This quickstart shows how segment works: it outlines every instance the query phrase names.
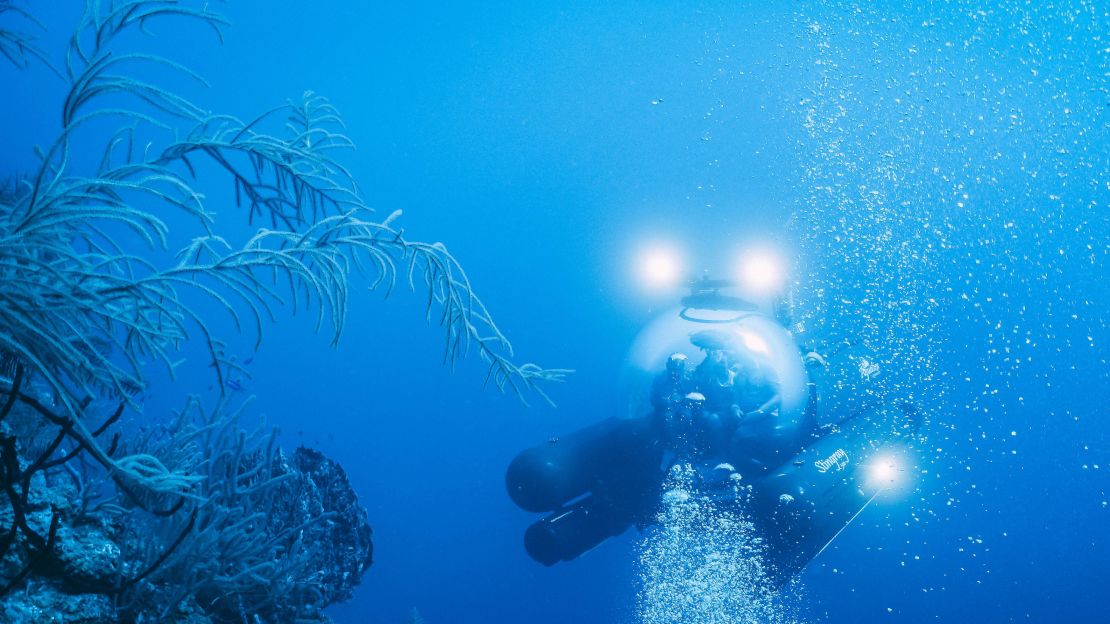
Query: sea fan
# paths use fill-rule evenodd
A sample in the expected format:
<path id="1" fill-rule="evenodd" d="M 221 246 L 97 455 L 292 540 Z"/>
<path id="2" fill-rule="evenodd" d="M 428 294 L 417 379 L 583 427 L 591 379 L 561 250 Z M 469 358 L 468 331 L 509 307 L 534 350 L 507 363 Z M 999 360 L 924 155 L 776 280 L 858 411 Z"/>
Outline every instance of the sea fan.
<path id="1" fill-rule="evenodd" d="M 40 155 L 42 164 L 15 189 L 0 195 L 0 402 L 0 422 L 16 410 L 33 413 L 53 431 L 40 455 L 20 458 L 16 438 L 0 430 L 0 479 L 15 521 L 8 538 L 0 541 L 0 560 L 8 553 L 17 531 L 35 557 L 0 589 L 1 595 L 21 582 L 54 545 L 60 516 L 55 513 L 47 530 L 30 526 L 23 512 L 34 475 L 91 456 L 127 504 L 169 518 L 203 498 L 197 465 L 141 450 L 107 433 L 126 408 L 140 409 L 136 395 L 146 387 L 151 363 L 160 363 L 172 373 L 180 345 L 198 337 L 205 345 L 222 394 L 228 374 L 237 370 L 201 309 L 221 308 L 239 329 L 252 329 L 258 341 L 280 306 L 314 311 L 318 330 L 327 326 L 335 343 L 346 322 L 348 293 L 353 284 L 390 292 L 398 281 L 426 291 L 426 314 L 445 329 L 444 359 L 452 364 L 473 348 L 488 365 L 488 379 L 501 389 L 544 394 L 538 383 L 558 379 L 566 372 L 513 363 L 511 346 L 471 287 L 464 270 L 442 244 L 411 241 L 395 226 L 397 213 L 379 221 L 365 205 L 350 174 L 337 159 L 338 151 L 351 147 L 336 109 L 312 92 L 248 121 L 209 112 L 186 98 L 136 76 L 142 68 L 199 78 L 170 59 L 119 49 L 121 35 L 163 18 L 184 18 L 210 28 L 220 38 L 227 21 L 204 4 L 173 0 L 89 0 L 58 71 L 69 87 L 61 108 L 62 131 Z M 241 245 L 222 235 L 197 180 L 215 171 L 226 175 L 244 220 L 266 224 Z M 53 67 L 22 29 L 35 21 L 9 0 L 0 0 L 0 54 L 22 68 L 34 57 Z M 167 253 L 183 235 L 177 224 L 172 232 L 158 209 L 167 207 L 186 215 L 196 228 L 176 255 Z M 104 145 L 97 166 L 87 171 L 76 163 L 107 124 L 118 129 Z M 191 518 L 176 539 L 158 545 L 161 553 L 132 583 L 162 564 L 196 527 Z M 92 417 L 112 403 L 97 423 Z"/>
<path id="2" fill-rule="evenodd" d="M 135 0 L 105 3 L 90 1 L 67 50 L 64 71 L 70 87 L 62 107 L 63 130 L 14 202 L 0 213 L 0 353 L 8 354 L 34 378 L 43 380 L 55 394 L 61 411 L 48 417 L 69 428 L 68 436 L 120 479 L 157 491 L 181 487 L 186 482 L 146 462 L 110 457 L 94 439 L 81 405 L 90 397 L 109 397 L 129 405 L 145 383 L 145 367 L 155 359 L 172 370 L 176 348 L 196 333 L 205 343 L 221 387 L 229 369 L 235 368 L 194 303 L 198 295 L 220 305 L 240 329 L 249 323 L 260 341 L 264 324 L 282 303 L 315 308 L 317 328 L 330 323 L 333 342 L 338 340 L 346 319 L 348 291 L 356 274 L 387 293 L 400 277 L 427 290 L 427 315 L 436 314 L 446 331 L 445 360 L 453 362 L 473 347 L 489 365 L 489 377 L 498 388 L 541 392 L 536 382 L 560 378 L 562 372 L 511 362 L 511 346 L 474 292 L 463 270 L 442 245 L 409 241 L 394 226 L 394 217 L 375 222 L 348 173 L 333 155 L 349 145 L 336 111 L 324 98 L 307 92 L 300 102 L 285 104 L 248 122 L 207 112 L 187 99 L 126 74 L 129 66 L 146 65 L 188 73 L 182 66 L 164 58 L 112 49 L 119 34 L 167 16 L 192 18 L 220 33 L 227 21 L 207 9 L 172 0 Z M 243 245 L 233 246 L 215 230 L 215 219 L 192 180 L 203 157 L 230 176 L 234 196 L 250 218 L 269 222 Z M 167 267 L 120 245 L 117 232 L 124 229 L 155 250 L 168 245 L 168 226 L 149 206 L 155 200 L 190 215 L 201 231 Z M 71 157 L 83 129 L 105 118 L 119 118 L 122 127 L 105 146 L 97 169 L 79 173 Z M 159 148 L 142 130 L 166 129 L 175 118 L 192 127 Z M 103 106 L 105 96 L 129 96 L 134 104 Z"/>

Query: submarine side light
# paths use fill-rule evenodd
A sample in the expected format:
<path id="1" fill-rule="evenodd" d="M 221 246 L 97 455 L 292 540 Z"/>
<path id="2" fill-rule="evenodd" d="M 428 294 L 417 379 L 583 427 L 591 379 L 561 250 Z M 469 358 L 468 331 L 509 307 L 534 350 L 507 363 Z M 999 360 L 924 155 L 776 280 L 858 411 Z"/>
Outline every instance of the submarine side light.
<path id="1" fill-rule="evenodd" d="M 868 467 L 868 474 L 867 476 L 869 484 L 882 489 L 885 489 L 896 485 L 901 471 L 897 459 L 889 455 L 885 455 L 874 458 Z"/>
<path id="2" fill-rule="evenodd" d="M 913 474 L 913 462 L 908 450 L 896 445 L 880 449 L 863 466 L 862 482 L 866 490 L 882 494 L 884 499 L 898 498 L 912 488 Z"/>
<path id="3" fill-rule="evenodd" d="M 859 477 L 862 481 L 862 492 L 871 493 L 866 501 L 840 528 L 816 554 L 815 558 L 824 552 L 832 542 L 868 508 L 877 499 L 888 499 L 906 491 L 912 480 L 909 471 L 911 463 L 905 449 L 896 447 L 881 449 L 871 458 L 861 465 L 861 473 Z"/>

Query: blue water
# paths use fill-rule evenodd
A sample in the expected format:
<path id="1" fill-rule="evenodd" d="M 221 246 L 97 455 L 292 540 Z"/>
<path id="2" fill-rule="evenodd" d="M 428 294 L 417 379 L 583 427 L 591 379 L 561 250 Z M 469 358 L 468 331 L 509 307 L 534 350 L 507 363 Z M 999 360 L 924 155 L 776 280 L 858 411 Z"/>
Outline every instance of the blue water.
<path id="1" fill-rule="evenodd" d="M 617 383 L 626 350 L 638 331 L 667 301 L 646 294 L 635 282 L 634 258 L 646 241 L 665 241 L 682 250 L 690 271 L 730 272 L 738 254 L 754 244 L 773 244 L 788 261 L 798 305 L 810 321 L 859 340 L 882 366 L 885 385 L 927 409 L 924 451 L 911 495 L 868 508 L 804 573 L 792 606 L 804 622 L 1102 622 L 1110 552 L 1110 447 L 1106 261 L 1110 248 L 1110 11 L 1105 3 L 933 3 L 915 8 L 846 3 L 597 3 L 395 4 L 254 0 L 219 6 L 232 22 L 222 46 L 207 30 L 175 21 L 151 23 L 152 37 L 127 40 L 186 63 L 209 81 L 206 88 L 158 76 L 209 108 L 246 118 L 312 89 L 340 109 L 358 150 L 344 156 L 367 202 L 384 216 L 399 208 L 407 236 L 447 244 L 523 360 L 577 370 L 565 383 L 546 387 L 557 407 L 482 388 L 483 368 L 473 357 L 452 369 L 442 364 L 442 332 L 424 319 L 421 296 L 353 291 L 347 327 L 337 348 L 314 332 L 309 315 L 278 315 L 249 367 L 255 414 L 280 427 L 284 444 L 316 447 L 345 466 L 374 526 L 375 560 L 353 600 L 329 611 L 338 623 L 403 623 L 414 606 L 427 622 L 637 622 L 639 535 L 632 531 L 572 562 L 545 569 L 526 557 L 520 535 L 533 518 L 512 505 L 503 488 L 504 469 L 518 450 L 612 415 L 622 399 Z M 49 142 L 57 132 L 62 83 L 39 66 L 20 72 L 4 65 L 2 163 L 12 174 L 34 167 L 33 145 Z M 148 399 L 144 417 L 158 418 L 210 383 L 202 355 L 188 346 L 179 379 Z M 39 9 L 43 48 L 58 49 L 78 12 L 52 6 Z M 241 227 L 226 186 L 205 186 L 221 223 Z M 215 327 L 244 361 L 253 348 L 226 323 Z"/>

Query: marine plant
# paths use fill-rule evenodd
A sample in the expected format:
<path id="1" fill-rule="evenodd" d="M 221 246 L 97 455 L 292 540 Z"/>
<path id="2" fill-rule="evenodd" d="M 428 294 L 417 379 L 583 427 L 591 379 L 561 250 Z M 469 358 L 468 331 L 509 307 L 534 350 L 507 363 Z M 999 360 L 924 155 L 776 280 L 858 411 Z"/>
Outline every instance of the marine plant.
<path id="1" fill-rule="evenodd" d="M 166 18 L 187 19 L 210 28 L 220 40 L 228 22 L 205 4 L 176 0 L 89 0 L 57 68 L 26 33 L 37 26 L 31 15 L 8 0 L 0 0 L 0 54 L 21 68 L 38 58 L 66 81 L 59 136 L 38 152 L 40 165 L 0 198 L 0 477 L 10 517 L 0 536 L 0 560 L 18 544 L 31 552 L 25 569 L 0 586 L 1 594 L 20 584 L 54 548 L 61 512 L 56 510 L 47 526 L 33 526 L 26 513 L 35 478 L 71 467 L 74 457 L 93 465 L 113 493 L 106 508 L 125 516 L 140 511 L 179 530 L 153 531 L 166 542 L 151 545 L 148 567 L 119 582 L 120 594 L 198 547 L 198 541 L 243 523 L 213 521 L 212 514 L 234 514 L 268 493 L 272 461 L 243 451 L 248 438 L 223 395 L 203 427 L 180 425 L 162 446 L 130 438 L 116 425 L 124 412 L 141 413 L 140 393 L 148 388 L 153 366 L 174 372 L 180 347 L 195 339 L 203 344 L 221 396 L 238 364 L 228 356 L 206 310 L 221 309 L 240 331 L 252 332 L 258 342 L 280 306 L 313 311 L 317 331 L 327 329 L 334 344 L 343 332 L 350 288 L 363 286 L 389 293 L 399 282 L 426 292 L 425 313 L 445 330 L 443 358 L 450 364 L 474 350 L 487 365 L 487 382 L 522 395 L 533 391 L 546 398 L 540 383 L 559 379 L 565 371 L 514 363 L 511 347 L 474 291 L 462 267 L 442 244 L 410 240 L 397 225 L 398 211 L 381 220 L 367 207 L 351 174 L 337 158 L 350 144 L 337 111 L 326 99 L 312 93 L 247 120 L 213 112 L 142 77 L 170 73 L 203 82 L 174 60 L 121 48 L 121 35 Z M 230 182 L 227 194 L 250 224 L 263 223 L 240 245 L 227 236 L 200 185 L 219 175 Z M 107 129 L 109 135 L 93 164 L 87 163 L 90 144 Z M 240 493 L 242 470 L 254 470 L 259 481 Z M 35 424 L 33 435 L 13 426 L 16 415 Z M 196 431 L 227 428 L 219 442 Z M 246 557 L 275 552 L 271 543 Z M 188 584 L 187 591 L 198 592 L 204 579 Z M 182 231 L 183 218 L 195 229 Z M 192 401 L 183 413 L 196 412 Z"/>
<path id="2" fill-rule="evenodd" d="M 149 435 L 131 438 L 129 451 L 148 454 L 187 473 L 201 476 L 180 512 L 164 516 L 132 510 L 121 523 L 124 564 L 116 581 L 117 608 L 127 622 L 147 613 L 162 622 L 181 618 L 183 605 L 193 605 L 217 622 L 240 622 L 255 617 L 265 622 L 316 621 L 326 605 L 348 597 L 371 560 L 370 532 L 352 526 L 351 505 L 358 504 L 343 494 L 347 481 L 341 470 L 314 451 L 301 448 L 290 458 L 278 447 L 276 431 L 259 426 L 245 430 L 240 423 L 248 401 L 231 408 L 225 398 L 208 410 L 193 396 L 174 419 Z"/>
<path id="3" fill-rule="evenodd" d="M 49 62 L 39 49 L 34 45 L 34 37 L 28 32 L 20 28 L 11 29 L 5 24 L 0 24 L 0 55 L 16 66 L 22 68 L 26 67 L 31 58 L 36 58 L 43 61 Z M 31 25 L 41 27 L 30 13 L 15 5 L 12 0 L 0 0 L 0 19 L 3 19 L 4 14 L 13 14 Z"/>

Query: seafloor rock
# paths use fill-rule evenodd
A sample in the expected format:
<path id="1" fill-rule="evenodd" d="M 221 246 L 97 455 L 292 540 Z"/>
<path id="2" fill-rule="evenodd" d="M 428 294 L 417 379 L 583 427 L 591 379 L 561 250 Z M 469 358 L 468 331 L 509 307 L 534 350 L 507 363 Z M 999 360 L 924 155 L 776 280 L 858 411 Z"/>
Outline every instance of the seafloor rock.
<path id="1" fill-rule="evenodd" d="M 26 573 L 28 577 L 0 599 L 0 622 L 18 624 L 116 624 L 121 620 L 111 598 L 121 566 L 120 532 L 113 530 L 113 520 L 104 514 L 81 515 L 72 504 L 76 493 L 66 477 L 46 479 L 36 474 L 27 497 L 26 523 L 43 537 L 48 534 L 52 515 L 58 514 L 57 532 L 48 556 L 35 555 L 20 532 L 0 560 L 0 587 Z M 312 574 L 312 598 L 275 596 L 266 622 L 329 622 L 322 612 L 325 606 L 348 599 L 372 560 L 372 534 L 365 509 L 359 503 L 343 468 L 316 451 L 301 447 L 290 455 L 279 451 L 274 459 L 274 475 L 291 475 L 283 481 L 268 513 L 270 534 L 293 545 L 306 559 L 303 571 Z M 226 613 L 207 613 L 190 597 L 185 597 L 171 614 L 174 622 L 205 624 L 216 621 L 239 621 L 238 616 L 229 620 Z M 0 496 L 0 536 L 12 522 L 12 510 L 6 496 Z"/>
<path id="2" fill-rule="evenodd" d="M 301 544 L 309 548 L 318 547 L 314 560 L 320 573 L 318 605 L 323 606 L 349 599 L 365 571 L 372 563 L 372 533 L 365 508 L 360 505 L 343 468 L 317 451 L 300 446 L 290 457 L 282 453 L 274 460 L 279 463 L 274 472 L 280 474 L 295 472 L 298 477 L 284 483 L 271 514 L 271 525 L 275 533 L 308 523 L 299 536 Z M 331 517 L 323 521 L 309 522 L 325 513 Z"/>
<path id="3" fill-rule="evenodd" d="M 289 577 L 286 571 L 272 581 L 281 590 L 263 589 L 272 593 L 265 601 L 245 607 L 234 596 L 198 594 L 199 603 L 208 606 L 214 621 L 236 623 L 254 618 L 264 622 L 290 622 L 323 624 L 329 621 L 322 613 L 327 606 L 350 598 L 353 590 L 372 561 L 372 534 L 365 508 L 360 506 L 343 468 L 317 451 L 301 447 L 290 455 L 280 450 L 272 458 L 272 474 L 279 482 L 264 511 L 267 522 L 266 532 L 283 554 L 283 563 L 296 577 Z M 248 460 L 244 465 L 248 470 L 252 467 Z"/>
<path id="4" fill-rule="evenodd" d="M 31 585 L 36 578 L 62 582 L 61 588 L 70 593 L 107 593 L 115 586 L 121 550 L 112 537 L 99 527 L 84 521 L 78 521 L 70 511 L 75 491 L 68 478 L 44 478 L 43 473 L 36 473 L 31 480 L 24 512 L 27 525 L 45 540 L 49 534 L 52 519 L 56 513 L 59 521 L 49 556 L 33 554 L 25 535 L 19 530 L 0 561 L 0 585 L 6 584 L 24 572 L 29 563 L 35 567 Z M 7 497 L 0 496 L 0 527 L 12 527 L 12 509 Z"/>
<path id="5" fill-rule="evenodd" d="M 4 597 L 0 604 L 0 621 L 15 624 L 116 624 L 118 620 L 110 599 L 106 594 L 72 594 L 64 592 L 51 583 L 44 583 L 33 579 L 23 588 Z"/>
<path id="6" fill-rule="evenodd" d="M 59 528 L 52 553 L 52 557 L 67 590 L 78 592 L 109 592 L 114 586 L 117 578 L 120 554 L 120 547 L 98 528 L 86 524 L 72 527 L 63 525 Z"/>

